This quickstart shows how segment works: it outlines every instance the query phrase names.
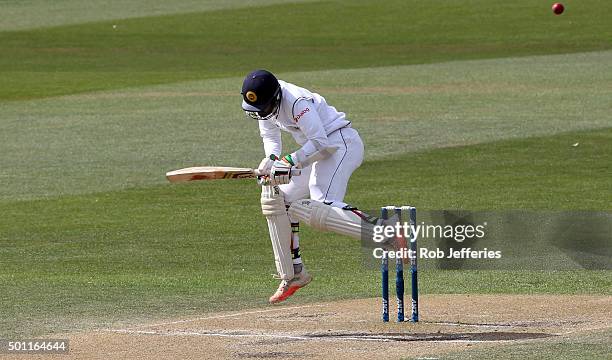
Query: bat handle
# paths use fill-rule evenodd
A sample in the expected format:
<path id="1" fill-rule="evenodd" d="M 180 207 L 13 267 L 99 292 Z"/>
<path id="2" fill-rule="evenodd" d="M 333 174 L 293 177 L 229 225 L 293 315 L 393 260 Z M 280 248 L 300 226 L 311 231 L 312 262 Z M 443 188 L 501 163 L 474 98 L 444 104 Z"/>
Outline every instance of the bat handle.
<path id="1" fill-rule="evenodd" d="M 291 176 L 297 176 L 301 175 L 301 169 L 297 168 L 293 168 L 290 170 Z M 269 175 L 269 173 L 261 173 L 258 169 L 254 169 L 253 172 L 255 175 L 256 176 L 262 176 Z"/>

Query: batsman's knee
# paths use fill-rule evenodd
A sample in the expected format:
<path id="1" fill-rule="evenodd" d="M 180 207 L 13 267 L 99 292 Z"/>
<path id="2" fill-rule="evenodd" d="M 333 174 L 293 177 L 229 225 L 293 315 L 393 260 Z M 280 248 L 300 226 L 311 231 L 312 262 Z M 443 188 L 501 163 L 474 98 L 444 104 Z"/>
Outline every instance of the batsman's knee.
<path id="1" fill-rule="evenodd" d="M 318 201 L 307 199 L 292 202 L 288 212 L 291 217 L 308 224 L 314 228 L 321 231 L 330 231 L 355 238 L 361 238 L 361 233 L 364 225 L 369 228 L 371 224 L 363 223 L 361 217 L 356 214 L 352 209 L 335 207 Z"/>

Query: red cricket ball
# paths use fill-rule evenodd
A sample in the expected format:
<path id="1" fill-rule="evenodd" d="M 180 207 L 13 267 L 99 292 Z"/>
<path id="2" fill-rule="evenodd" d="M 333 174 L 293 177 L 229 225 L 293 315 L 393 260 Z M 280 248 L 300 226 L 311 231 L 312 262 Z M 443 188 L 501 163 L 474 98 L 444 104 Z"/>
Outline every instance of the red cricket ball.
<path id="1" fill-rule="evenodd" d="M 562 3 L 554 3 L 552 6 L 552 12 L 553 10 L 554 14 L 559 15 L 563 13 L 564 11 L 564 7 Z"/>

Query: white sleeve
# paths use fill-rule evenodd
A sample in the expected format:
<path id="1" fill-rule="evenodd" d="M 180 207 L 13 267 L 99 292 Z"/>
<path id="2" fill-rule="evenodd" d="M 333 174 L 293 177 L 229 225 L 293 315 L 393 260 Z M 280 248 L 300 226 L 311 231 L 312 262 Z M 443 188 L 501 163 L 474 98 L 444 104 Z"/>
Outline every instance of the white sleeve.
<path id="1" fill-rule="evenodd" d="M 264 149 L 266 157 L 269 157 L 272 153 L 278 157 L 282 156 L 282 141 L 280 129 L 274 124 L 267 120 L 260 120 L 259 123 L 260 134 L 263 140 Z"/>
<path id="2" fill-rule="evenodd" d="M 318 151 L 329 146 L 329 141 L 321 120 L 312 102 L 307 99 L 301 99 L 294 104 L 293 111 L 293 119 L 296 123 L 304 135 L 308 140 L 303 146 L 291 155 L 296 163 L 302 162 L 311 155 L 317 151 Z"/>

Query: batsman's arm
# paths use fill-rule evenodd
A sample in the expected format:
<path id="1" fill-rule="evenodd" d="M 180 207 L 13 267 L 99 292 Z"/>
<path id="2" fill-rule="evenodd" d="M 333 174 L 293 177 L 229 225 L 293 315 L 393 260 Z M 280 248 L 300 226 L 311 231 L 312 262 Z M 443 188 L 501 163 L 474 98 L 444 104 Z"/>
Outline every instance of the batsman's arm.
<path id="1" fill-rule="evenodd" d="M 266 157 L 270 157 L 272 155 L 280 156 L 282 153 L 282 139 L 281 132 L 279 128 L 269 121 L 265 120 L 259 121 L 260 136 L 262 137 L 264 149 Z"/>
<path id="2" fill-rule="evenodd" d="M 305 99 L 297 102 L 293 109 L 294 115 L 294 120 L 303 134 L 308 140 L 301 148 L 291 154 L 291 156 L 300 167 L 305 167 L 311 164 L 313 161 L 306 165 L 307 159 L 318 153 L 318 157 L 316 161 L 321 160 L 331 155 L 335 150 L 330 152 L 325 150 L 330 148 L 330 143 L 320 118 L 312 103 Z"/>

